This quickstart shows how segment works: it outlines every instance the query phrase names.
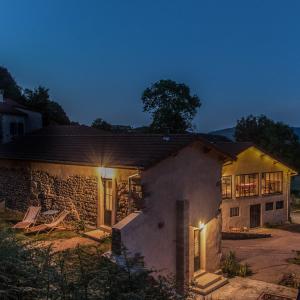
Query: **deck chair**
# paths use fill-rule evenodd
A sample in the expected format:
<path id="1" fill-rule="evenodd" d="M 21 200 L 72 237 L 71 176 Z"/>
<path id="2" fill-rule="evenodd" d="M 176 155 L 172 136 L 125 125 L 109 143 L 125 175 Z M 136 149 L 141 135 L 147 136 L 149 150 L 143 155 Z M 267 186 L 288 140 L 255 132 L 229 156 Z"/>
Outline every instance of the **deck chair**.
<path id="1" fill-rule="evenodd" d="M 66 210 L 63 210 L 51 223 L 47 223 L 31 227 L 32 228 L 28 228 L 27 233 L 35 233 L 39 234 L 42 231 L 48 231 L 48 233 L 52 232 L 55 229 L 57 229 L 61 227 L 59 226 L 65 219 L 70 212 Z"/>
<path id="2" fill-rule="evenodd" d="M 39 215 L 40 211 L 41 211 L 41 207 L 37 206 L 30 206 L 24 216 L 23 220 L 14 225 L 12 228 L 17 229 L 23 229 L 27 230 L 30 226 L 35 224 Z"/>

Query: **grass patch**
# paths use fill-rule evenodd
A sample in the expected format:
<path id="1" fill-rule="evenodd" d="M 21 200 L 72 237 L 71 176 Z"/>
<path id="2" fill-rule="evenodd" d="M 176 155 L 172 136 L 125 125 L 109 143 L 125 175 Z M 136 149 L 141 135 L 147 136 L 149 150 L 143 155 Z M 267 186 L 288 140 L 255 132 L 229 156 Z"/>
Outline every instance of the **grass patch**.
<path id="1" fill-rule="evenodd" d="M 272 227 L 274 228 L 283 230 L 291 232 L 300 233 L 300 224 L 283 224 L 281 225 L 277 225 L 276 227 Z"/>
<path id="2" fill-rule="evenodd" d="M 29 239 L 27 240 L 36 241 L 48 241 L 62 239 L 67 239 L 80 236 L 79 234 L 74 231 L 68 230 L 56 230 L 48 234 L 43 232 L 37 235 L 35 234 L 25 234 L 24 231 L 20 230 L 16 230 L 16 238 L 20 240 Z M 0 211 L 0 230 L 10 229 L 13 225 L 22 220 L 24 214 L 10 210 Z"/>

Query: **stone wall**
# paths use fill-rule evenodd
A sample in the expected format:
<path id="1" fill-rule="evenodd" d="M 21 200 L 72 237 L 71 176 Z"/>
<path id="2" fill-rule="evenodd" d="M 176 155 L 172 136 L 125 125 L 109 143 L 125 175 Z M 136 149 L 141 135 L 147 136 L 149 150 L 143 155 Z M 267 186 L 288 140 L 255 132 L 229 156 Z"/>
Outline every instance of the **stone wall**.
<path id="1" fill-rule="evenodd" d="M 116 181 L 116 188 L 117 189 L 116 194 L 117 199 L 116 208 L 116 223 L 120 221 L 128 215 L 129 215 L 130 211 L 130 198 L 129 185 L 128 180 L 124 180 L 120 181 Z"/>
<path id="2" fill-rule="evenodd" d="M 27 204 L 29 199 L 30 191 L 30 170 L 25 168 L 19 169 L 0 168 L 0 202 L 5 200 L 7 208 L 10 208 L 22 211 L 26 210 Z"/>
<path id="3" fill-rule="evenodd" d="M 142 202 L 142 197 L 141 193 L 139 193 L 135 192 L 132 188 L 130 190 L 130 185 L 128 179 L 124 180 L 117 180 L 116 185 L 116 196 L 117 200 L 116 209 L 116 222 L 119 222 L 131 213 L 137 210 L 141 210 L 142 208 L 140 203 Z"/>
<path id="4" fill-rule="evenodd" d="M 60 210 L 66 209 L 72 211 L 72 219 L 80 219 L 91 225 L 96 226 L 97 216 L 98 180 L 96 176 L 71 175 L 65 178 L 61 178 L 57 176 L 51 175 L 47 172 L 28 168 L 17 169 L 0 168 L 0 199 L 5 200 L 8 208 L 25 211 L 29 205 L 41 205 L 43 210 L 55 209 Z"/>

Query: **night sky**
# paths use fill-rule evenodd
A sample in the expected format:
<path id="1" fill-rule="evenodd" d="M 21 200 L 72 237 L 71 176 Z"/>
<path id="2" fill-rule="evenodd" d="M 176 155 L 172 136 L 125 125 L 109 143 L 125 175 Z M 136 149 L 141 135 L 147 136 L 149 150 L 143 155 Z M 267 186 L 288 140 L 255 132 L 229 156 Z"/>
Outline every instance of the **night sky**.
<path id="1" fill-rule="evenodd" d="M 300 1 L 250 0 L 223 1 L 203 0 L 190 1 L 160 0 L 123 0 L 117 1 L 85 0 L 0 0 L 0 65 L 6 66 L 21 86 L 31 88 L 41 85 L 48 87 L 52 98 L 61 104 L 72 120 L 87 124 L 100 117 L 114 124 L 147 125 L 151 119 L 143 112 L 140 98 L 143 90 L 152 83 L 160 79 L 170 79 L 187 84 L 202 100 L 203 104 L 194 121 L 198 130 L 203 132 L 233 126 L 238 118 L 250 114 L 263 114 L 294 126 L 300 126 Z"/>

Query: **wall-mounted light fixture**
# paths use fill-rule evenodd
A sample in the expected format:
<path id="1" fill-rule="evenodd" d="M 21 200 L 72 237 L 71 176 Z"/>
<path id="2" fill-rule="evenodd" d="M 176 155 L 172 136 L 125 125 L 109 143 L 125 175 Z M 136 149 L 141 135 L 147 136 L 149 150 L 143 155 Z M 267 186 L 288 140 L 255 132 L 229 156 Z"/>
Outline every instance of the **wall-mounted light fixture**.
<path id="1" fill-rule="evenodd" d="M 204 223 L 200 221 L 198 225 L 198 226 L 200 230 L 204 229 L 205 225 Z"/>
<path id="2" fill-rule="evenodd" d="M 110 179 L 114 177 L 114 170 L 113 168 L 99 167 L 99 173 L 102 178 L 105 178 Z"/>

